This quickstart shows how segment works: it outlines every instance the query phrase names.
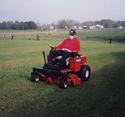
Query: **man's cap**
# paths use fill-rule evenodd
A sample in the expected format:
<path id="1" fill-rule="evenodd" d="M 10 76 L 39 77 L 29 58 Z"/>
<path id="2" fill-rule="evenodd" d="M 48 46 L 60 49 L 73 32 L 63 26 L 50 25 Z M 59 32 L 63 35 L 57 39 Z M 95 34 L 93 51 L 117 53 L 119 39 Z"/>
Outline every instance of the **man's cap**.
<path id="1" fill-rule="evenodd" d="M 73 36 L 76 35 L 76 31 L 74 29 L 70 29 L 69 34 L 69 35 Z"/>

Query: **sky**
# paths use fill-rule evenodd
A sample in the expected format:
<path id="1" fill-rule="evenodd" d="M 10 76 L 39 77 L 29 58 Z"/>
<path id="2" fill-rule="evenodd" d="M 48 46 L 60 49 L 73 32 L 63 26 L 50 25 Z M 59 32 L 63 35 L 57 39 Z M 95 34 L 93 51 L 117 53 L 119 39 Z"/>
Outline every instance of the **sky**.
<path id="1" fill-rule="evenodd" d="M 33 21 L 37 22 L 41 24 L 50 23 L 56 22 L 62 19 L 73 19 L 81 22 L 88 21 L 94 21 L 104 19 L 121 20 L 125 20 L 125 0 L 0 0 L 0 21 Z"/>

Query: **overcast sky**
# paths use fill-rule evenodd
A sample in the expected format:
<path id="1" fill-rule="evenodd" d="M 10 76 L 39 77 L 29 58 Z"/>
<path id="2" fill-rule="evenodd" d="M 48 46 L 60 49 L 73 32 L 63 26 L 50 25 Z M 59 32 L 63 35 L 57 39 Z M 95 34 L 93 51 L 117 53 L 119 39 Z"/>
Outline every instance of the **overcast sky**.
<path id="1" fill-rule="evenodd" d="M 104 19 L 123 20 L 125 20 L 125 0 L 0 0 L 0 21 L 6 20 L 5 21 L 11 20 L 16 21 L 14 20 L 23 21 L 28 21 L 32 20 L 36 22 L 45 23 L 51 23 L 57 21 L 61 19 L 72 19 L 77 20 L 81 22 L 86 21 L 92 21 Z"/>

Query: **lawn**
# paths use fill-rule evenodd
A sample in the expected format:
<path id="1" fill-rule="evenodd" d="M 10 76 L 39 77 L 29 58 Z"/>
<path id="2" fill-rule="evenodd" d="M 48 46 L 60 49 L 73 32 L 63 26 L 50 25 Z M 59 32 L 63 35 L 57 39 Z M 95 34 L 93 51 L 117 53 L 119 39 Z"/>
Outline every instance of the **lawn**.
<path id="1" fill-rule="evenodd" d="M 88 63 L 92 70 L 92 74 L 90 80 L 86 82 L 83 82 L 80 86 L 76 87 L 69 87 L 64 90 L 55 85 L 49 85 L 43 82 L 33 83 L 30 79 L 30 73 L 33 67 L 42 67 L 44 63 L 42 55 L 43 49 L 48 55 L 49 51 L 48 43 L 55 45 L 62 41 L 64 37 L 68 36 L 67 31 L 48 32 L 32 31 L 0 31 L 0 117 L 63 117 L 121 117 L 125 117 L 125 61 L 125 30 L 87 30 L 85 31 L 79 31 L 78 36 L 81 42 L 81 54 L 86 54 L 88 58 Z M 112 38 L 112 45 L 107 41 Z M 14 34 L 14 39 L 11 39 L 11 34 Z M 39 36 L 39 40 L 37 40 L 37 33 Z"/>

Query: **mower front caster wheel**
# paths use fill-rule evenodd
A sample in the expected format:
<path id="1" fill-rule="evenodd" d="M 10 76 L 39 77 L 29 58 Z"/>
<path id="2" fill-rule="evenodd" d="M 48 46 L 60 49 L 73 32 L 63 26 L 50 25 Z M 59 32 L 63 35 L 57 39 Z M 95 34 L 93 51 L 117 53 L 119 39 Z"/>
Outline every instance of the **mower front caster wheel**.
<path id="1" fill-rule="evenodd" d="M 34 82 L 38 82 L 40 80 L 39 75 L 33 74 L 31 74 L 31 80 Z"/>
<path id="2" fill-rule="evenodd" d="M 65 81 L 61 81 L 60 84 L 59 84 L 61 89 L 66 89 L 68 87 L 68 83 Z"/>

